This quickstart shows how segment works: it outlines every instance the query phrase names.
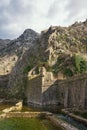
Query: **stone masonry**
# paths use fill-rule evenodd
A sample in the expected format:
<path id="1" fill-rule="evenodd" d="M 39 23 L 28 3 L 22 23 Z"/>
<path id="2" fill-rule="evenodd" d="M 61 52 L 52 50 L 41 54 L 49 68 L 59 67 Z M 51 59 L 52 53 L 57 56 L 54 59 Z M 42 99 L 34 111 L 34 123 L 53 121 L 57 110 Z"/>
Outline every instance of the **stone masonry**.
<path id="1" fill-rule="evenodd" d="M 61 106 L 65 108 L 69 108 L 67 107 L 73 108 L 73 107 L 82 109 L 83 108 L 87 108 L 87 74 L 84 74 L 67 79 L 61 79 L 57 80 L 53 78 L 53 74 L 50 72 L 46 72 L 45 68 L 43 66 L 42 69 L 39 75 L 33 76 L 32 78 L 28 77 L 28 82 L 26 92 L 27 99 L 28 105 L 31 105 L 41 107 L 45 107 L 49 106 L 53 107 L 54 106 L 58 107 Z"/>

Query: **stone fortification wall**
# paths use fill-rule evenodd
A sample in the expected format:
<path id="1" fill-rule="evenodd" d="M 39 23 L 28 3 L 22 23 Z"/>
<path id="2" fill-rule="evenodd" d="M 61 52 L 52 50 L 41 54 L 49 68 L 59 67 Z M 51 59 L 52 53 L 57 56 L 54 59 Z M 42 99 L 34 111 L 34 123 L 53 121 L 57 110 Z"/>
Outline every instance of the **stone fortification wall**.
<path id="1" fill-rule="evenodd" d="M 39 76 L 33 79 L 28 81 L 27 94 L 28 98 L 28 102 L 31 102 L 33 105 L 36 104 L 40 105 L 45 106 L 49 105 L 53 107 L 53 105 L 55 105 L 59 107 L 60 106 L 69 107 L 73 108 L 71 107 L 83 108 L 87 108 L 87 74 L 83 74 L 78 76 L 75 76 L 66 80 L 57 80 L 55 81 L 52 76 L 52 74 L 47 72 L 44 76 Z"/>
<path id="2" fill-rule="evenodd" d="M 0 76 L 0 100 L 2 98 L 6 98 L 7 94 L 7 90 L 8 92 L 7 87 L 7 86 L 9 75 L 2 75 L 4 76 Z"/>
<path id="3" fill-rule="evenodd" d="M 6 87 L 8 82 L 9 75 L 4 75 L 0 76 L 0 87 Z"/>
<path id="4" fill-rule="evenodd" d="M 42 81 L 42 77 L 40 76 L 38 76 L 33 78 L 29 80 L 28 79 L 27 89 L 26 89 L 27 103 L 30 105 L 32 105 L 39 106 L 37 105 L 41 106 L 42 104 L 42 96 L 41 91 Z"/>
<path id="5" fill-rule="evenodd" d="M 83 75 L 76 76 L 66 80 L 61 81 L 57 81 L 57 85 L 59 89 L 60 90 L 62 91 L 61 95 L 61 99 L 63 94 L 63 97 L 64 95 L 63 100 L 64 107 L 71 107 L 86 108 L 87 106 L 87 93 L 86 95 L 87 89 L 87 74 L 81 74 Z"/>
<path id="6" fill-rule="evenodd" d="M 49 105 L 47 106 L 51 105 L 49 106 L 53 105 L 52 106 L 57 104 L 58 101 L 57 96 L 56 90 L 57 90 L 56 86 L 54 85 L 55 81 L 55 78 L 54 80 L 53 76 L 51 72 L 47 72 L 45 76 L 43 77 L 42 78 L 42 105 L 45 106 Z"/>

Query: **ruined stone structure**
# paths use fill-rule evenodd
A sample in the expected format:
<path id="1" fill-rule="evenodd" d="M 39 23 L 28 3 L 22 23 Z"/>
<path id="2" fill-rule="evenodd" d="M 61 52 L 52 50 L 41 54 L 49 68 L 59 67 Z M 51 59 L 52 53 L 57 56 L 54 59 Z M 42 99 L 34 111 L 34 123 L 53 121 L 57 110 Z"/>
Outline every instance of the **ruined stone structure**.
<path id="1" fill-rule="evenodd" d="M 51 72 L 46 72 L 45 68 L 43 66 L 40 70 L 40 74 L 38 75 L 32 75 L 31 77 L 29 73 L 28 82 L 26 93 L 27 97 L 27 101 L 29 105 L 39 106 L 42 107 L 44 105 L 50 104 L 50 99 L 46 102 L 47 96 L 49 96 L 47 97 L 50 98 L 48 97 L 50 96 L 51 99 L 51 93 L 52 93 L 51 91 L 50 95 L 43 95 L 45 94 L 45 93 L 49 88 L 53 83 L 54 85 L 54 80 L 53 76 Z M 56 99 L 53 98 L 53 100 L 51 100 L 52 104 L 54 104 Z"/>
<path id="2" fill-rule="evenodd" d="M 21 101 L 17 103 L 16 102 L 15 106 L 10 107 L 3 110 L 2 111 L 2 112 L 7 113 L 15 111 L 21 111 L 22 109 L 22 101 Z"/>
<path id="3" fill-rule="evenodd" d="M 46 72 L 45 68 L 43 66 L 40 74 L 36 76 L 32 76 L 32 78 L 31 79 L 29 74 L 27 88 L 26 92 L 27 100 L 27 101 L 29 105 L 37 106 L 41 107 L 45 107 L 49 106 L 51 107 L 55 106 L 57 107 L 62 106 L 66 108 L 69 107 L 83 108 L 87 108 L 87 74 L 85 74 L 73 77 L 69 79 L 62 79 L 56 80 L 53 78 L 53 74 L 50 72 Z"/>

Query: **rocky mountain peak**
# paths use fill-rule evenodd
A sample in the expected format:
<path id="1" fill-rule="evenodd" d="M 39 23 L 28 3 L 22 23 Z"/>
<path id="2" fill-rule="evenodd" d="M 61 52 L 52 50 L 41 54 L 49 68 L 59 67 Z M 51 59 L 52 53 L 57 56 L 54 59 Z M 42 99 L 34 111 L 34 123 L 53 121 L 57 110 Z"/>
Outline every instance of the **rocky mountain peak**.
<path id="1" fill-rule="evenodd" d="M 34 45 L 35 45 L 36 41 L 36 40 L 38 37 L 39 36 L 38 33 L 37 33 L 34 31 L 30 29 L 26 29 L 22 35 L 20 36 L 19 37 L 19 38 L 12 40 L 4 40 L 0 39 L 0 75 L 4 75 L 8 74 L 12 71 L 13 65 L 14 67 L 18 59 L 21 59 L 24 54 L 28 49 Z"/>
<path id="2" fill-rule="evenodd" d="M 19 36 L 18 40 L 24 42 L 22 41 L 26 41 L 33 42 L 31 41 L 37 38 L 39 34 L 31 29 L 26 29 L 21 36 Z"/>

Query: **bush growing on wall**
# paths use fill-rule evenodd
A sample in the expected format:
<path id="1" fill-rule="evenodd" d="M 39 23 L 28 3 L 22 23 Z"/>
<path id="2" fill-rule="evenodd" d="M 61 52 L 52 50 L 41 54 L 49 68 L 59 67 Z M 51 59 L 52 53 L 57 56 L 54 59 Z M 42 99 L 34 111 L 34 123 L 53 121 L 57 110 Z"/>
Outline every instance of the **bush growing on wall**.
<path id="1" fill-rule="evenodd" d="M 87 62 L 82 56 L 78 55 L 75 54 L 74 57 L 74 64 L 76 72 L 79 73 L 87 72 Z"/>
<path id="2" fill-rule="evenodd" d="M 32 69 L 32 66 L 29 66 L 25 67 L 23 72 L 26 74 Z"/>
<path id="3" fill-rule="evenodd" d="M 82 73 L 87 71 L 87 61 L 84 60 L 80 62 L 80 72 Z"/>
<path id="4" fill-rule="evenodd" d="M 73 73 L 71 69 L 69 68 L 64 68 L 63 72 L 65 76 L 69 77 L 73 76 Z"/>

